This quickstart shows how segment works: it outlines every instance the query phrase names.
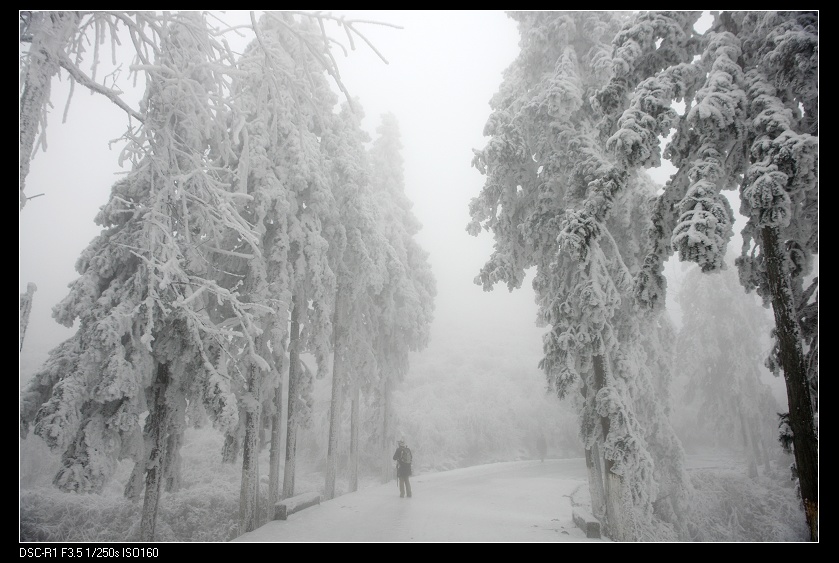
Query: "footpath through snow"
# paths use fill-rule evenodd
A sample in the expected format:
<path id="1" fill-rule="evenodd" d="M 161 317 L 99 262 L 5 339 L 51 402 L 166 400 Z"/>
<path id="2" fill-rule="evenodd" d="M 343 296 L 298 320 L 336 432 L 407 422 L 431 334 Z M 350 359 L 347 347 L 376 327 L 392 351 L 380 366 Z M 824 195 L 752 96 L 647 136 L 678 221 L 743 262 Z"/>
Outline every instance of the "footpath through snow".
<path id="1" fill-rule="evenodd" d="M 559 460 L 504 462 L 411 477 L 413 498 L 400 498 L 396 481 L 350 493 L 305 509 L 289 516 L 287 520 L 275 520 L 237 538 L 232 542 L 558 542 L 610 542 L 604 538 L 587 538 L 585 532 L 573 523 L 572 511 L 576 506 L 590 507 L 584 459 L 576 458 Z"/>

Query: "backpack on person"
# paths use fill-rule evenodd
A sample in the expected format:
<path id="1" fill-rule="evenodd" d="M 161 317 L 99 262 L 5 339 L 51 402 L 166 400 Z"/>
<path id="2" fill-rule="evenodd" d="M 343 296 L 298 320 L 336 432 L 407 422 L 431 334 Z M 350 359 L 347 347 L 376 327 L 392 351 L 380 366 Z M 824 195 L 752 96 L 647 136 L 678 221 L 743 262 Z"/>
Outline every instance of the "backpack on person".
<path id="1" fill-rule="evenodd" d="M 410 465 L 412 462 L 412 452 L 407 446 L 403 446 L 401 449 L 399 461 L 403 464 Z"/>

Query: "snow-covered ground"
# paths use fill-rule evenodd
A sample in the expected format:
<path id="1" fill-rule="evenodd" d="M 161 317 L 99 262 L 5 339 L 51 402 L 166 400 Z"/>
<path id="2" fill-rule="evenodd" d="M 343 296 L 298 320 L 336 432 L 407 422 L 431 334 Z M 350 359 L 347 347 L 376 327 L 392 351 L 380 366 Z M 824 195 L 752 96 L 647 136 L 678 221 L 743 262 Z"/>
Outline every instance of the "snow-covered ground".
<path id="1" fill-rule="evenodd" d="M 572 521 L 572 508 L 576 505 L 590 506 L 584 459 L 571 459 L 496 463 L 412 477 L 413 498 L 400 498 L 396 482 L 364 488 L 292 514 L 285 521 L 275 520 L 237 538 L 233 542 L 558 542 L 611 541 L 607 539 L 590 538 Z"/>

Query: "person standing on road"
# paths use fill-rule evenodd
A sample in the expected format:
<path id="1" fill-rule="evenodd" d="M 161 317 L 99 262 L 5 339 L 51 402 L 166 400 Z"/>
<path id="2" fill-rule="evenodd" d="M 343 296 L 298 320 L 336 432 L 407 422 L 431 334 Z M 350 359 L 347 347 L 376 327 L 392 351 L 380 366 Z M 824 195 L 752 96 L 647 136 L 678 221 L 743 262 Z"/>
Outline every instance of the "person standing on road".
<path id="1" fill-rule="evenodd" d="M 406 445 L 404 439 L 398 440 L 398 446 L 392 458 L 397 462 L 397 476 L 400 494 L 400 498 L 404 497 L 406 493 L 408 498 L 412 497 L 410 478 L 412 471 L 411 465 L 412 463 L 412 455 L 411 451 Z"/>

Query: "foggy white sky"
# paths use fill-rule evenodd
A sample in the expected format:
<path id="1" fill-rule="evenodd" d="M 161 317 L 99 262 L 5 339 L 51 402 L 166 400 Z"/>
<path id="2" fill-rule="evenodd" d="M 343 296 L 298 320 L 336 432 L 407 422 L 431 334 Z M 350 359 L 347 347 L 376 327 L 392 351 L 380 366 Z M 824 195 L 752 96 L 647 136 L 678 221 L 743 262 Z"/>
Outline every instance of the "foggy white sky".
<path id="1" fill-rule="evenodd" d="M 522 289 L 511 294 L 502 286 L 487 294 L 472 281 L 492 251 L 492 238 L 488 233 L 476 238 L 466 234 L 469 200 L 480 192 L 484 177 L 471 166 L 472 149 L 484 147 L 483 127 L 489 114 L 489 100 L 501 83 L 502 73 L 519 52 L 516 25 L 501 11 L 373 11 L 332 11 L 353 18 L 392 23 L 404 29 L 364 24 L 357 25 L 390 63 L 386 64 L 361 42 L 346 56 L 335 52 L 346 88 L 361 101 L 366 116 L 363 124 L 373 137 L 382 112 L 394 112 L 399 122 L 402 136 L 406 192 L 423 227 L 417 240 L 428 251 L 438 287 L 432 339 L 444 339 L 453 331 L 460 334 L 482 331 L 501 342 L 519 341 L 528 334 L 536 352 L 540 349 L 540 330 L 534 326 L 536 309 L 528 280 Z M 100 229 L 92 222 L 100 206 L 105 203 L 120 170 L 117 161 L 122 142 L 108 148 L 108 141 L 118 138 L 125 130 L 126 117 L 115 105 L 76 86 L 65 124 L 61 123 L 68 91 L 66 76 L 62 82 L 53 81 L 52 103 L 47 132 L 48 151 L 36 154 L 27 181 L 27 195 L 45 194 L 30 200 L 19 215 L 19 293 L 24 293 L 28 282 L 37 284 L 29 325 L 20 359 L 22 381 L 41 366 L 49 350 L 73 333 L 52 320 L 51 308 L 67 295 L 67 285 L 78 276 L 73 267 L 78 256 Z M 247 17 L 247 12 L 229 13 L 222 16 L 227 22 Z M 347 45 L 343 31 L 332 25 L 332 35 Z M 143 92 L 139 88 L 125 95 L 134 104 Z"/>

